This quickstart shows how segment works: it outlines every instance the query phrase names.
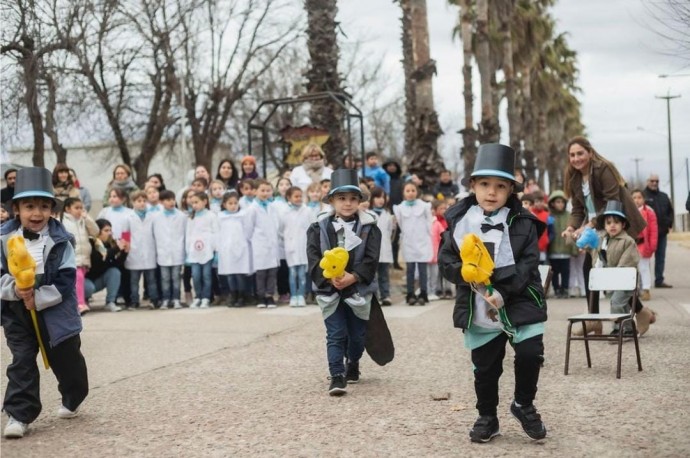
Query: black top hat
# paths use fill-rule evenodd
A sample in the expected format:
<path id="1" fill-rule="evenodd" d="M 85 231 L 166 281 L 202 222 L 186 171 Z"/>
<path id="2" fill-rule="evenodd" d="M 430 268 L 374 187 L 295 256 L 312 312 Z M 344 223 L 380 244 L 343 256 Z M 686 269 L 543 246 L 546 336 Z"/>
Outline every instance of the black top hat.
<path id="1" fill-rule="evenodd" d="M 625 228 L 629 227 L 629 222 L 624 212 L 624 208 L 622 202 L 615 200 L 611 200 L 607 202 L 604 212 L 601 215 L 597 216 L 597 228 L 601 230 L 604 226 L 605 219 L 607 215 L 614 215 L 619 217 L 623 219 Z"/>
<path id="2" fill-rule="evenodd" d="M 331 175 L 331 189 L 324 200 L 326 200 L 337 193 L 352 192 L 356 193 L 359 197 L 361 201 L 362 197 L 362 192 L 359 187 L 357 171 L 353 169 L 336 169 Z"/>
<path id="3" fill-rule="evenodd" d="M 496 143 L 480 145 L 475 162 L 473 171 L 470 177 L 480 177 L 485 176 L 502 178 L 512 181 L 515 185 L 515 191 L 522 191 L 522 184 L 517 181 L 514 175 L 516 159 L 515 151 L 511 147 Z M 461 181 L 464 186 L 469 186 L 469 179 L 466 178 Z"/>
<path id="4" fill-rule="evenodd" d="M 17 176 L 13 201 L 16 201 L 23 198 L 34 197 L 43 197 L 51 199 L 55 205 L 54 191 L 52 183 L 52 174 L 48 169 L 40 167 L 26 167 L 17 171 Z"/>

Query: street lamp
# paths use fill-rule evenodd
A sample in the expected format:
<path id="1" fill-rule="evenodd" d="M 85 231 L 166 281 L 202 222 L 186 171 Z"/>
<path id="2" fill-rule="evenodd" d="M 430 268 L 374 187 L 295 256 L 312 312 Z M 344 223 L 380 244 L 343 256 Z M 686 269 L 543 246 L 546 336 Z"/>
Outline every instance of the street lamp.
<path id="1" fill-rule="evenodd" d="M 667 109 L 668 137 L 669 170 L 670 174 L 671 199 L 672 205 L 674 208 L 674 216 L 675 214 L 675 207 L 674 184 L 673 160 L 672 153 L 671 125 L 671 118 L 670 103 L 671 99 L 679 98 L 682 96 L 678 95 L 671 96 L 668 92 L 666 96 L 655 96 L 655 98 L 662 99 L 666 99 Z"/>

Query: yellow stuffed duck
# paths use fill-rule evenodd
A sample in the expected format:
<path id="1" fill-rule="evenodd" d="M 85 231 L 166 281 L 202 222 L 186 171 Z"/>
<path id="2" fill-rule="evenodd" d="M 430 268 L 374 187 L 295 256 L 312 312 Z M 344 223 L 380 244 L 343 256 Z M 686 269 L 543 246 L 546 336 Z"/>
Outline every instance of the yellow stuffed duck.
<path id="1" fill-rule="evenodd" d="M 16 286 L 20 289 L 27 289 L 33 287 L 35 283 L 35 274 L 36 262 L 29 253 L 26 247 L 24 238 L 18 234 L 9 238 L 7 243 L 8 249 L 8 266 L 10 273 L 15 279 Z"/>
<path id="2" fill-rule="evenodd" d="M 36 266 L 36 262 L 27 250 L 24 237 L 18 234 L 9 238 L 7 242 L 8 254 L 7 259 L 9 272 L 15 279 L 15 284 L 17 288 L 21 290 L 33 288 L 35 284 L 36 276 L 35 272 Z M 44 365 L 47 370 L 50 367 L 46 352 L 41 335 L 35 309 L 31 309 L 30 313 L 36 334 Z"/>
<path id="3" fill-rule="evenodd" d="M 349 259 L 349 253 L 344 247 L 337 247 L 330 250 L 325 251 L 319 265 L 323 270 L 323 277 L 329 279 L 338 278 L 344 275 L 346 266 L 347 266 Z"/>
<path id="4" fill-rule="evenodd" d="M 460 248 L 460 256 L 463 264 L 461 270 L 461 276 L 467 282 L 473 284 L 484 284 L 491 295 L 493 291 L 490 279 L 495 266 L 494 262 L 482 240 L 475 233 L 470 233 L 464 236 L 462 245 Z M 492 320 L 497 322 L 497 313 L 495 309 L 489 311 Z"/>

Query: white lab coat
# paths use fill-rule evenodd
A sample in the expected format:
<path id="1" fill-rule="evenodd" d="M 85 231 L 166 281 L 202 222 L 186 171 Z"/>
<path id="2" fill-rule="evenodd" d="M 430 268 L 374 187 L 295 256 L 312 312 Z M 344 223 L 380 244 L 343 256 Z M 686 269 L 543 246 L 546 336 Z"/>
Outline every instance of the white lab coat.
<path id="1" fill-rule="evenodd" d="M 277 208 L 270 204 L 265 208 L 255 200 L 249 208 L 250 214 L 250 224 L 253 229 L 251 246 L 253 262 L 252 266 L 255 271 L 261 270 L 265 270 L 278 267 L 280 263 L 279 250 L 279 217 Z"/>
<path id="2" fill-rule="evenodd" d="M 395 226 L 394 218 L 387 210 L 383 210 L 380 215 L 377 215 L 377 223 L 382 235 L 379 259 L 379 263 L 393 263 L 392 238 Z"/>
<path id="3" fill-rule="evenodd" d="M 205 210 L 200 213 L 196 214 L 193 219 L 188 219 L 186 230 L 186 261 L 190 263 L 205 264 L 213 259 L 215 249 L 216 237 L 219 230 L 218 219 L 216 215 L 209 210 Z"/>
<path id="4" fill-rule="evenodd" d="M 307 247 L 307 231 L 311 223 L 312 211 L 303 204 L 298 208 L 288 207 L 287 211 L 281 215 L 281 230 L 285 243 L 285 247 L 286 261 L 289 267 L 308 264 L 306 249 Z"/>
<path id="5" fill-rule="evenodd" d="M 283 214 L 287 212 L 290 208 L 288 203 L 282 198 L 276 198 L 270 205 L 275 207 L 277 211 L 279 220 L 281 220 Z M 279 231 L 279 256 L 280 260 L 286 259 L 285 246 L 284 234 L 282 228 Z"/>
<path id="6" fill-rule="evenodd" d="M 127 270 L 144 270 L 155 269 L 157 266 L 156 245 L 153 233 L 153 224 L 154 216 L 147 211 L 143 220 L 133 211 L 128 217 L 128 226 L 131 233 L 131 237 L 130 250 L 124 265 Z"/>
<path id="7" fill-rule="evenodd" d="M 128 224 L 128 218 L 130 214 L 133 214 L 133 210 L 127 207 L 121 206 L 116 210 L 112 207 L 106 207 L 101 210 L 98 215 L 98 219 L 105 219 L 110 222 L 112 229 L 112 237 L 116 240 L 122 239 L 122 232 L 129 231 Z"/>
<path id="8" fill-rule="evenodd" d="M 174 209 L 172 214 L 166 214 L 165 210 L 159 211 L 154 213 L 153 228 L 154 237 L 156 245 L 157 263 L 160 266 L 179 266 L 184 264 L 185 256 L 185 239 L 187 222 L 189 218 L 186 214 L 178 209 Z"/>
<path id="9" fill-rule="evenodd" d="M 393 207 L 397 224 L 401 231 L 401 244 L 404 261 L 410 263 L 427 263 L 431 261 L 433 252 L 431 237 L 432 216 L 431 211 L 431 204 L 417 199 L 414 205 L 408 205 L 404 202 Z"/>
<path id="10" fill-rule="evenodd" d="M 250 241 L 252 233 L 252 228 L 250 225 L 250 213 L 246 210 L 240 210 L 235 213 L 230 213 L 226 211 L 222 211 L 218 216 L 219 226 L 219 231 L 217 235 L 216 248 L 218 256 L 218 275 L 243 274 L 249 274 L 252 272 L 251 267 L 251 258 Z"/>

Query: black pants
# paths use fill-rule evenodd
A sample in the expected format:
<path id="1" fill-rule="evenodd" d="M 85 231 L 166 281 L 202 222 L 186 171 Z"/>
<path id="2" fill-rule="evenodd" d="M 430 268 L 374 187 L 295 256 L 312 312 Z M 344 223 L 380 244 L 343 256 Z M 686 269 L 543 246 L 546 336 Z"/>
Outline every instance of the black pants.
<path id="1" fill-rule="evenodd" d="M 279 267 L 277 273 L 277 290 L 279 295 L 290 294 L 289 281 L 289 268 L 285 259 L 281 259 Z"/>
<path id="2" fill-rule="evenodd" d="M 42 409 L 39 381 L 40 374 L 37 362 L 39 347 L 29 312 L 20 302 L 4 302 L 2 305 L 1 320 L 8 346 L 12 354 L 12 362 L 7 369 L 8 381 L 2 409 L 20 422 L 31 423 L 38 417 Z M 62 396 L 62 405 L 71 410 L 75 410 L 88 395 L 88 378 L 85 360 L 80 350 L 80 336 L 76 335 L 51 348 L 49 342 L 49 335 L 39 311 L 38 316 L 39 328 L 51 368 L 58 382 L 58 389 Z"/>
<path id="3" fill-rule="evenodd" d="M 589 278 L 589 273 L 593 265 L 593 261 L 592 254 L 588 252 L 584 259 L 583 268 L 584 280 L 585 284 L 585 288 L 587 296 L 587 300 L 590 301 Z M 593 300 L 588 305 L 588 309 L 590 313 L 599 313 L 599 295 L 595 293 Z"/>
<path id="4" fill-rule="evenodd" d="M 480 415 L 497 416 L 499 380 L 503 370 L 503 361 L 505 354 L 505 346 L 508 339 L 506 333 L 501 334 L 483 346 L 472 350 L 471 356 L 474 367 L 475 385 L 477 400 L 476 407 Z M 538 335 L 516 344 L 511 344 L 515 351 L 514 367 L 515 371 L 515 385 L 514 398 L 517 403 L 524 406 L 531 405 L 536 395 L 540 369 L 544 359 L 543 335 Z"/>
<path id="5" fill-rule="evenodd" d="M 552 285 L 555 292 L 562 289 L 568 290 L 569 286 L 570 264 L 570 259 L 551 258 L 549 261 L 552 268 Z"/>

